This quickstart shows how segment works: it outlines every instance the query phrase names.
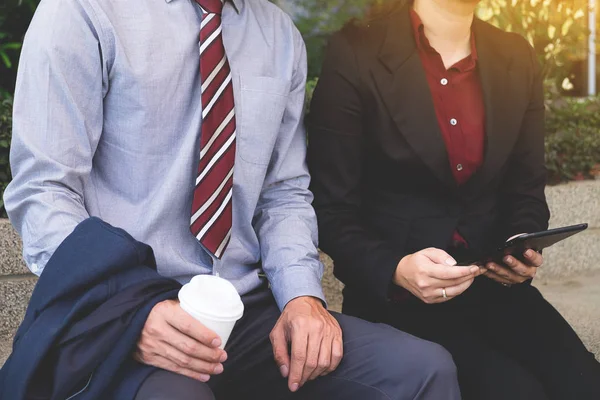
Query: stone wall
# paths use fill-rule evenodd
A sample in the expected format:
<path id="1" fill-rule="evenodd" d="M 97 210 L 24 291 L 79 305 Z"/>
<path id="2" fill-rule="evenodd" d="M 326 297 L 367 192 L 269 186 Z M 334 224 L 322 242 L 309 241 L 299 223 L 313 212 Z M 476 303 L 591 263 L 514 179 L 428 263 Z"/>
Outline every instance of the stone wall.
<path id="1" fill-rule="evenodd" d="M 8 335 L 12 335 L 15 329 L 20 323 L 25 311 L 27 303 L 36 281 L 35 277 L 31 275 L 22 260 L 21 251 L 21 241 L 7 220 L 0 220 L 0 337 Z"/>
<path id="2" fill-rule="evenodd" d="M 588 222 L 589 226 L 587 230 L 544 251 L 545 265 L 540 271 L 540 277 L 547 278 L 560 278 L 578 274 L 600 271 L 600 180 L 592 181 L 576 182 L 546 188 L 546 194 L 551 214 L 550 224 L 551 228 Z"/>

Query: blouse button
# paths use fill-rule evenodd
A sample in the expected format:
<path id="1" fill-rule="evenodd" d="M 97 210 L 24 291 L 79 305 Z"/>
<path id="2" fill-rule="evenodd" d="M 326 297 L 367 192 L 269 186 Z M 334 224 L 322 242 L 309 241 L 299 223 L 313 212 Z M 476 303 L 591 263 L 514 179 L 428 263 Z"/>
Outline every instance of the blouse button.
<path id="1" fill-rule="evenodd" d="M 453 118 L 450 120 L 450 124 L 454 126 L 456 126 L 458 122 L 455 118 Z"/>
<path id="2" fill-rule="evenodd" d="M 462 164 L 458 164 L 456 167 L 456 168 L 458 171 L 462 171 L 463 169 L 463 168 Z"/>
<path id="3" fill-rule="evenodd" d="M 448 83 L 448 79 L 444 78 L 442 78 L 440 83 L 444 86 L 446 86 Z"/>

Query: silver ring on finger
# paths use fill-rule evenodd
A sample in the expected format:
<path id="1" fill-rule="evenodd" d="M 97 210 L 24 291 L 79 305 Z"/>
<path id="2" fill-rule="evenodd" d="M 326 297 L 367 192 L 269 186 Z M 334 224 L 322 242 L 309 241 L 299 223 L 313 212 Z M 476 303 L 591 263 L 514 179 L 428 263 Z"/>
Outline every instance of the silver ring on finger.
<path id="1" fill-rule="evenodd" d="M 446 291 L 446 289 L 444 288 L 442 288 L 442 297 L 445 299 L 449 298 L 448 297 Z"/>

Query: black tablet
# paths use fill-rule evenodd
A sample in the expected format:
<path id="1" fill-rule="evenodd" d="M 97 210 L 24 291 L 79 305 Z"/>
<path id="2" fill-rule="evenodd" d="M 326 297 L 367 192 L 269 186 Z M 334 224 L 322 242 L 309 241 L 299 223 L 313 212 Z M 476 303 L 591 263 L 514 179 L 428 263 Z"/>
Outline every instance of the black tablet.
<path id="1" fill-rule="evenodd" d="M 504 243 L 489 255 L 476 260 L 472 260 L 460 262 L 459 265 L 484 264 L 493 261 L 502 265 L 504 256 L 511 255 L 518 259 L 522 260 L 524 252 L 528 249 L 532 249 L 538 252 L 582 231 L 588 228 L 588 223 L 557 228 L 533 233 L 520 235 Z"/>

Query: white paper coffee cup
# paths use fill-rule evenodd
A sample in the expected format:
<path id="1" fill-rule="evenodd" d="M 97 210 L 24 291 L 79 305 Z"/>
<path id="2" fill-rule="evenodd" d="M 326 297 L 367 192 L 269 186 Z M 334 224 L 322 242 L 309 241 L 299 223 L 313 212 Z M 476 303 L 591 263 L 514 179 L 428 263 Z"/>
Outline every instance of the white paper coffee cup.
<path id="1" fill-rule="evenodd" d="M 215 332 L 221 339 L 221 348 L 224 348 L 227 342 L 235 324 L 243 315 L 244 307 L 240 297 L 234 286 L 228 280 L 212 275 L 198 275 L 180 289 L 178 296 L 181 308 L 205 326 Z"/>

